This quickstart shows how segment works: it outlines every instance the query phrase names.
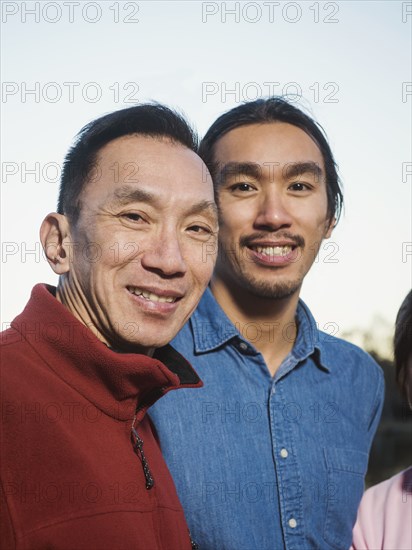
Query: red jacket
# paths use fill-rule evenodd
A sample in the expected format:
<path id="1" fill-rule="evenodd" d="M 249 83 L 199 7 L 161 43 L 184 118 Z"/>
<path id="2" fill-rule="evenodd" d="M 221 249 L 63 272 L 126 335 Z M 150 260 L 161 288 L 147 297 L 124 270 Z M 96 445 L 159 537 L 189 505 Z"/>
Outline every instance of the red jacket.
<path id="1" fill-rule="evenodd" d="M 37 284 L 23 313 L 14 320 L 10 329 L 2 333 L 0 374 L 2 407 L 1 466 L 2 499 L 0 521 L 2 526 L 1 545 L 2 549 L 133 550 L 189 550 L 191 546 L 188 530 L 177 494 L 146 413 L 149 406 L 170 389 L 202 386 L 199 378 L 187 362 L 170 345 L 158 351 L 155 358 L 129 353 L 117 353 L 106 347 L 53 296 L 53 288 Z M 131 432 L 134 415 L 137 435 Z M 139 449 L 140 437 L 143 442 L 143 456 Z"/>

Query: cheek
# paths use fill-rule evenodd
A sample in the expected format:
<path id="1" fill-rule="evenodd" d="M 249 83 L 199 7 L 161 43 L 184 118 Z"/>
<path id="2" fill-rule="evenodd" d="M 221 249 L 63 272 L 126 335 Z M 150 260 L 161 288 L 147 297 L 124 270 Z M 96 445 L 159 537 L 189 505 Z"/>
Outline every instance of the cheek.
<path id="1" fill-rule="evenodd" d="M 105 240 L 101 239 L 98 231 L 93 231 L 88 227 L 76 235 L 75 236 L 75 241 L 71 252 L 73 253 L 74 263 L 78 272 L 83 274 L 88 273 L 97 269 L 105 262 L 107 254 Z"/>
<path id="2" fill-rule="evenodd" d="M 193 276 L 193 279 L 197 282 L 197 286 L 202 287 L 206 287 L 211 278 L 216 261 L 217 255 L 217 243 L 204 243 L 201 251 L 196 254 L 192 254 L 190 258 L 189 268 Z"/>
<path id="3" fill-rule="evenodd" d="M 219 208 L 219 235 L 225 235 L 225 238 L 230 239 L 236 239 L 241 235 L 251 230 L 259 213 L 259 205 L 252 198 L 226 204 L 224 208 Z"/>
<path id="4" fill-rule="evenodd" d="M 149 249 L 150 245 L 147 236 L 138 232 L 110 231 L 105 231 L 105 235 L 100 235 L 100 241 L 102 244 L 102 259 L 107 266 L 113 267 L 117 267 L 131 263 L 140 264 L 139 257 L 142 251 Z"/>
<path id="5" fill-rule="evenodd" d="M 139 264 L 138 256 L 142 247 L 141 244 L 136 241 L 127 241 L 113 240 L 106 248 L 105 258 L 108 265 L 114 267 L 132 263 Z"/>
<path id="6" fill-rule="evenodd" d="M 217 239 L 211 238 L 203 242 L 185 238 L 181 241 L 180 248 L 187 269 L 186 276 L 188 283 L 192 285 L 193 289 L 202 288 L 206 287 L 212 275 L 217 255 Z"/>
<path id="7" fill-rule="evenodd" d="M 318 208 L 312 208 L 308 205 L 307 207 L 298 214 L 296 212 L 295 218 L 300 226 L 309 234 L 312 234 L 318 238 L 323 238 L 327 235 L 328 225 L 326 218 L 326 208 L 324 212 Z"/>
<path id="8" fill-rule="evenodd" d="M 229 240 L 234 238 L 241 233 L 247 225 L 248 227 L 251 216 L 247 211 L 246 206 L 242 209 L 236 208 L 219 211 L 219 241 Z"/>
<path id="9" fill-rule="evenodd" d="M 333 223 L 331 223 L 323 217 L 319 222 L 319 225 L 318 230 L 320 234 L 320 237 L 323 241 L 323 239 L 327 239 L 331 236 L 333 229 Z"/>
<path id="10" fill-rule="evenodd" d="M 219 212 L 220 216 L 224 219 L 228 216 L 231 220 L 233 217 L 235 212 L 237 216 L 244 216 L 251 213 L 255 206 L 255 199 L 250 197 L 235 198 L 237 199 L 232 198 L 229 200 L 220 201 L 218 205 Z"/>

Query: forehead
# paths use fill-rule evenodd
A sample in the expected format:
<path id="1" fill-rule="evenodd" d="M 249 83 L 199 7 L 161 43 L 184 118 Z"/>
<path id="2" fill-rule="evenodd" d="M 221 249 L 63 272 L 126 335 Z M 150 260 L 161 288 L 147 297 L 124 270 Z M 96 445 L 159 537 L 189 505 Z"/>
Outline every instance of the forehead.
<path id="1" fill-rule="evenodd" d="M 132 163 L 134 168 L 139 171 L 152 171 L 160 174 L 167 171 L 167 166 L 172 164 L 177 166 L 181 165 L 195 173 L 198 169 L 202 167 L 202 161 L 195 153 L 181 144 L 166 137 L 157 137 L 137 135 L 128 135 L 115 139 L 107 144 L 98 152 L 97 159 L 98 163 L 103 170 L 108 168 L 113 169 L 111 163 L 118 162 L 118 169 L 131 170 L 131 166 L 125 163 Z"/>
<path id="2" fill-rule="evenodd" d="M 206 177 L 207 169 L 198 155 L 181 144 L 174 142 L 167 138 L 135 135 L 130 135 L 115 139 L 107 144 L 98 152 L 96 167 L 90 181 L 85 187 L 84 192 L 88 200 L 94 200 L 101 203 L 111 199 L 116 193 L 117 189 L 124 186 L 133 187 L 146 190 L 157 195 L 168 197 L 179 192 L 182 201 L 187 200 L 193 200 L 193 197 L 213 200 L 213 191 L 210 179 Z"/>
<path id="3" fill-rule="evenodd" d="M 324 168 L 323 158 L 320 149 L 311 137 L 298 127 L 287 123 L 280 122 L 245 125 L 230 131 L 217 141 L 214 148 L 214 160 L 223 164 L 230 162 L 252 162 L 260 164 L 269 163 L 277 163 L 281 165 L 292 162 L 301 162 L 312 161 Z"/>

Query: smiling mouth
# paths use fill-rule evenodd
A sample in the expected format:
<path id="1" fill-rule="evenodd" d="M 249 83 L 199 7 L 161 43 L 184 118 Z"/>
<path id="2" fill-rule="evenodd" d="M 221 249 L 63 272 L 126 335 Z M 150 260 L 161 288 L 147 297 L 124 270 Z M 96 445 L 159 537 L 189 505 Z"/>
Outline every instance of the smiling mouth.
<path id="1" fill-rule="evenodd" d="M 158 295 L 152 292 L 135 287 L 128 286 L 127 289 L 129 292 L 137 296 L 139 296 L 151 302 L 170 303 L 174 303 L 181 298 L 176 296 Z"/>
<path id="2" fill-rule="evenodd" d="M 288 245 L 284 246 L 251 246 L 250 248 L 260 254 L 263 254 L 267 256 L 278 257 L 284 257 L 290 254 L 295 247 Z"/>

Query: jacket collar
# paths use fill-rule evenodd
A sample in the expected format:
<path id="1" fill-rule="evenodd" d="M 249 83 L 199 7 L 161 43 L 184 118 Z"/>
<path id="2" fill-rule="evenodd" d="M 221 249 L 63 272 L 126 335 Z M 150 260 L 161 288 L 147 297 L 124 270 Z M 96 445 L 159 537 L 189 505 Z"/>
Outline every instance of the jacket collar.
<path id="1" fill-rule="evenodd" d="M 242 341 L 251 345 L 240 333 L 237 328 L 226 315 L 208 287 L 190 321 L 193 331 L 195 352 L 200 354 L 209 352 L 227 344 L 233 340 Z M 293 356 L 298 363 L 312 355 L 317 365 L 328 372 L 332 370 L 332 364 L 330 355 L 324 345 L 327 336 L 319 331 L 315 321 L 309 309 L 303 301 L 299 299 L 296 315 L 298 326 L 298 336 L 292 351 Z"/>
<path id="2" fill-rule="evenodd" d="M 55 287 L 39 284 L 34 287 L 29 301 L 24 310 L 11 324 L 34 349 L 49 369 L 103 412 L 120 420 L 132 419 L 137 411 L 138 421 L 143 417 L 148 407 L 168 391 L 182 387 L 201 387 L 202 383 L 196 373 L 185 359 L 169 345 L 157 350 L 153 358 L 141 354 L 127 353 L 118 353 L 105 345 L 84 325 L 73 316 L 66 307 L 55 299 Z"/>

